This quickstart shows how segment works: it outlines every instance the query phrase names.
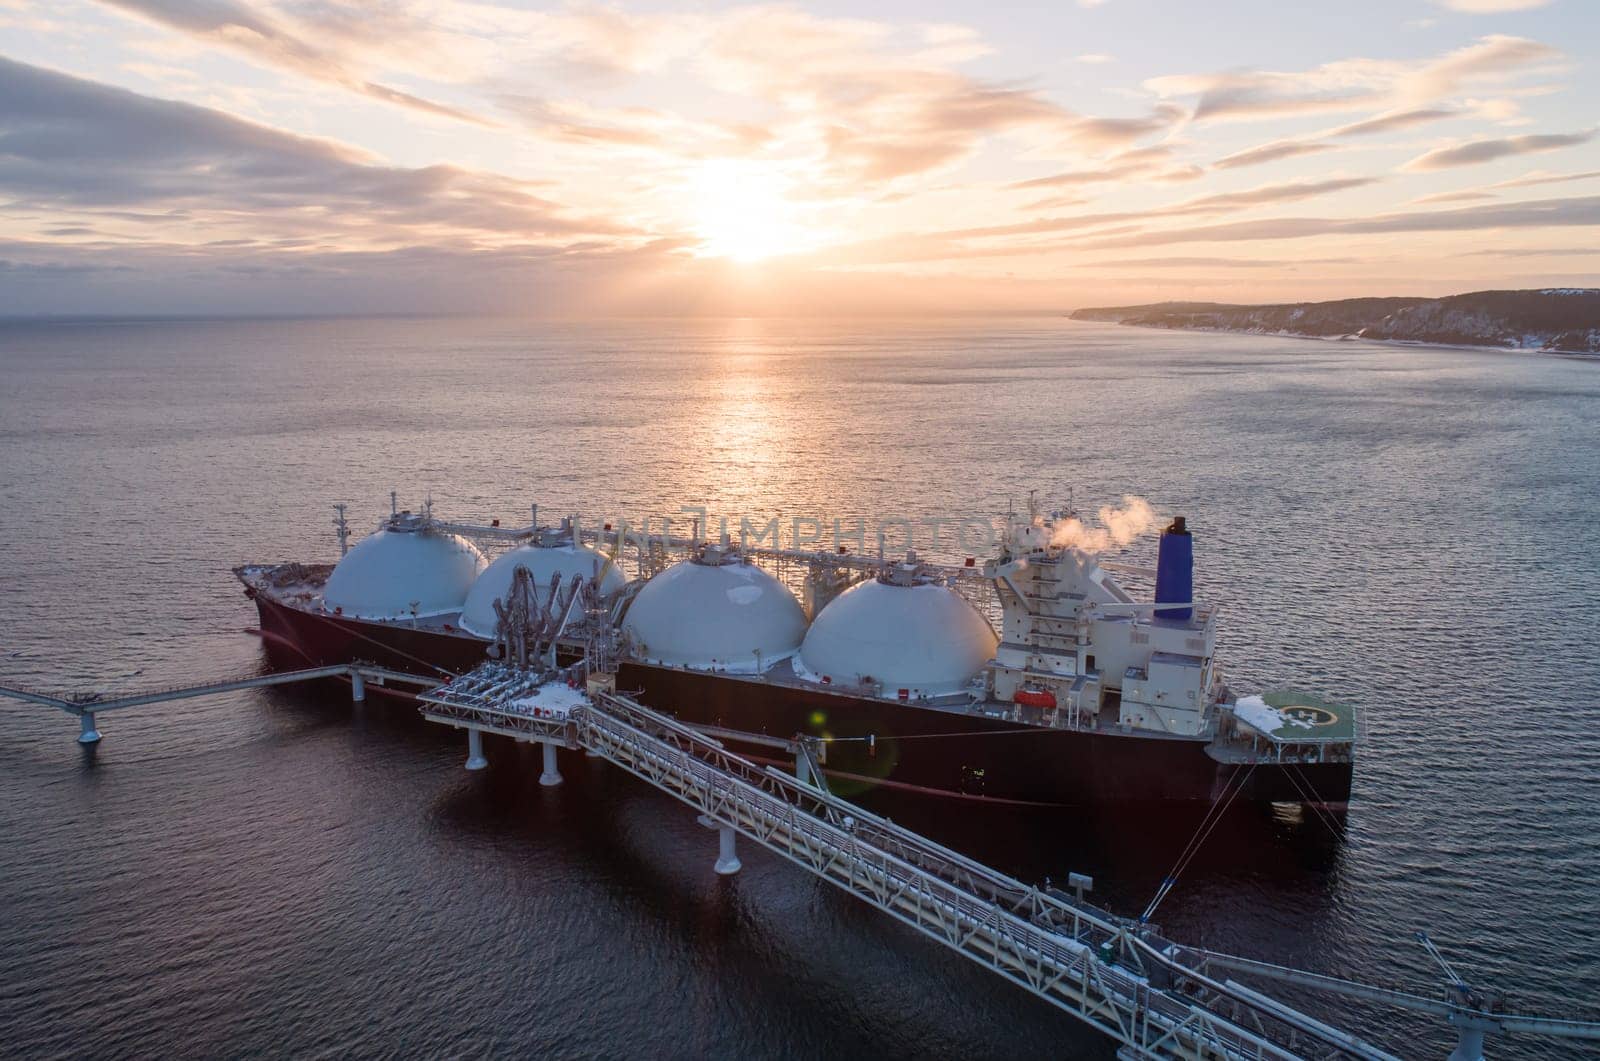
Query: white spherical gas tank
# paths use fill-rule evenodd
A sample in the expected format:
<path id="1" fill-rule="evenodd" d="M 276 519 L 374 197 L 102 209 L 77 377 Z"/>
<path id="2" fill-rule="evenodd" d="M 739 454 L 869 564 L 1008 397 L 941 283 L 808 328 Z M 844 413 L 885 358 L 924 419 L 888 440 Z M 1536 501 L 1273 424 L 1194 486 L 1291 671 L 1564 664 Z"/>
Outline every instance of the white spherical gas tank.
<path id="1" fill-rule="evenodd" d="M 837 686 L 858 686 L 871 682 L 885 695 L 914 699 L 959 692 L 967 688 L 999 646 L 994 632 L 979 612 L 955 591 L 937 583 L 898 584 L 876 579 L 855 585 L 827 605 L 809 627 L 799 659 L 808 677 Z"/>
<path id="2" fill-rule="evenodd" d="M 640 657 L 650 662 L 697 669 L 755 673 L 795 653 L 805 633 L 806 619 L 797 599 L 784 585 L 763 569 L 713 547 L 702 557 L 678 563 L 647 582 L 631 604 L 623 626 Z"/>
<path id="3" fill-rule="evenodd" d="M 431 617 L 459 612 L 474 581 L 485 566 L 484 556 L 464 538 L 433 529 L 419 520 L 406 525 L 397 518 L 356 544 L 336 565 L 323 590 L 324 611 L 355 618 L 383 620 Z"/>
<path id="4" fill-rule="evenodd" d="M 548 604 L 553 575 L 560 573 L 563 595 L 576 575 L 588 580 L 599 579 L 599 590 L 604 596 L 625 585 L 625 576 L 600 552 L 585 545 L 574 545 L 570 541 L 558 544 L 528 544 L 507 551 L 488 566 L 473 584 L 462 609 L 460 625 L 469 632 L 484 638 L 494 638 L 497 624 L 494 601 L 505 599 L 517 567 L 527 567 L 533 579 L 541 602 Z"/>

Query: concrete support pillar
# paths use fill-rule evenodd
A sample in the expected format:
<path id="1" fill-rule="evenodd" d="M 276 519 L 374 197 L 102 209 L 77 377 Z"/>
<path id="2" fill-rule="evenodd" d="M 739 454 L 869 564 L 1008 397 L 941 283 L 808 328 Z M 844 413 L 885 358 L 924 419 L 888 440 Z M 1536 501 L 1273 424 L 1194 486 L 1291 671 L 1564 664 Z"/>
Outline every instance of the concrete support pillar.
<path id="1" fill-rule="evenodd" d="M 466 769 L 470 771 L 482 770 L 488 765 L 483 751 L 482 732 L 474 728 L 468 728 L 469 757 L 466 764 Z"/>
<path id="2" fill-rule="evenodd" d="M 543 743 L 543 771 L 539 779 L 541 785 L 549 787 L 560 785 L 563 780 L 558 768 L 557 753 L 555 744 L 547 742 Z"/>
<path id="3" fill-rule="evenodd" d="M 1458 1040 L 1456 1048 L 1449 1056 L 1448 1061 L 1484 1061 L 1484 1048 L 1485 1032 L 1483 1028 L 1464 1023 L 1458 1026 Z"/>
<path id="4" fill-rule="evenodd" d="M 351 681 L 352 701 L 357 703 L 364 702 L 366 697 L 365 677 L 358 671 L 351 674 Z"/>
<path id="5" fill-rule="evenodd" d="M 715 865 L 715 872 L 725 876 L 737 873 L 742 867 L 736 852 L 736 843 L 737 833 L 731 826 L 721 825 L 719 829 L 719 856 Z"/>
<path id="6" fill-rule="evenodd" d="M 101 740 L 101 736 L 96 727 L 96 719 L 93 711 L 83 711 L 80 716 L 81 732 L 77 740 L 79 744 L 90 745 L 96 743 Z"/>

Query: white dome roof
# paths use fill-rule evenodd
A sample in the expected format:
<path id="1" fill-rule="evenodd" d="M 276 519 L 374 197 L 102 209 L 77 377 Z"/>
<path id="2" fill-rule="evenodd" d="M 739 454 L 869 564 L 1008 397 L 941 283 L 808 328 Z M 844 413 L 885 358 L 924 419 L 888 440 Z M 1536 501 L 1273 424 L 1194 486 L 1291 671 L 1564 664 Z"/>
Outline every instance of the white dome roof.
<path id="1" fill-rule="evenodd" d="M 784 585 L 761 568 L 744 562 L 702 563 L 691 560 L 678 563 L 650 580 L 640 591 L 628 611 L 624 627 L 643 659 L 669 665 L 752 673 L 796 652 L 805 633 L 806 619 L 797 599 Z"/>
<path id="2" fill-rule="evenodd" d="M 896 585 L 872 579 L 852 587 L 827 605 L 813 622 L 801 648 L 800 663 L 814 681 L 826 677 L 834 684 L 859 685 L 869 678 L 879 682 L 885 695 L 893 696 L 903 689 L 912 697 L 941 695 L 963 690 L 997 650 L 997 637 L 980 613 L 955 591 L 939 584 Z"/>
<path id="3" fill-rule="evenodd" d="M 488 566 L 472 585 L 463 605 L 460 626 L 479 637 L 494 638 L 497 622 L 494 601 L 505 599 L 517 567 L 528 567 L 541 601 L 547 604 L 553 575 L 558 572 L 562 575 L 562 592 L 566 591 L 574 575 L 590 579 L 601 571 L 599 588 L 602 595 L 611 593 L 625 584 L 625 576 L 598 551 L 587 546 L 566 543 L 558 545 L 523 545 L 504 553 Z"/>
<path id="4" fill-rule="evenodd" d="M 457 612 L 486 561 L 477 549 L 463 538 L 428 528 L 409 530 L 386 527 L 361 540 L 339 561 L 328 579 L 323 592 L 324 609 L 360 619 L 392 619 L 433 616 Z"/>

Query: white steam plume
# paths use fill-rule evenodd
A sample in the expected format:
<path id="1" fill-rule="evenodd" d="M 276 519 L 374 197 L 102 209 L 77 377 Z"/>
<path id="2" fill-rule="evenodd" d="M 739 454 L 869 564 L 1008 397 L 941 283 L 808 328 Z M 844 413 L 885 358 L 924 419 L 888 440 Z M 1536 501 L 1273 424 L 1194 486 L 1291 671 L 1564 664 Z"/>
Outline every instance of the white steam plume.
<path id="1" fill-rule="evenodd" d="M 1160 521 L 1152 506 L 1142 498 L 1125 494 L 1121 508 L 1103 506 L 1097 511 L 1098 527 L 1090 527 L 1077 517 L 1067 517 L 1050 525 L 1052 546 L 1075 548 L 1092 553 L 1125 546 L 1137 538 L 1155 529 Z"/>

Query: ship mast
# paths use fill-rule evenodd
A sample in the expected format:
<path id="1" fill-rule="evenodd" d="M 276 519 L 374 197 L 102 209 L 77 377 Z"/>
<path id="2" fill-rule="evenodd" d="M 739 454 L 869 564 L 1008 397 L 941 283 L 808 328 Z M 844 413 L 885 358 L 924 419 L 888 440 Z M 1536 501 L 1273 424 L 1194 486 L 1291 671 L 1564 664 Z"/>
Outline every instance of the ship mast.
<path id="1" fill-rule="evenodd" d="M 339 543 L 341 559 L 349 553 L 349 540 L 351 533 L 347 518 L 347 505 L 343 503 L 338 503 L 333 506 L 336 512 L 336 517 L 333 523 Z"/>

